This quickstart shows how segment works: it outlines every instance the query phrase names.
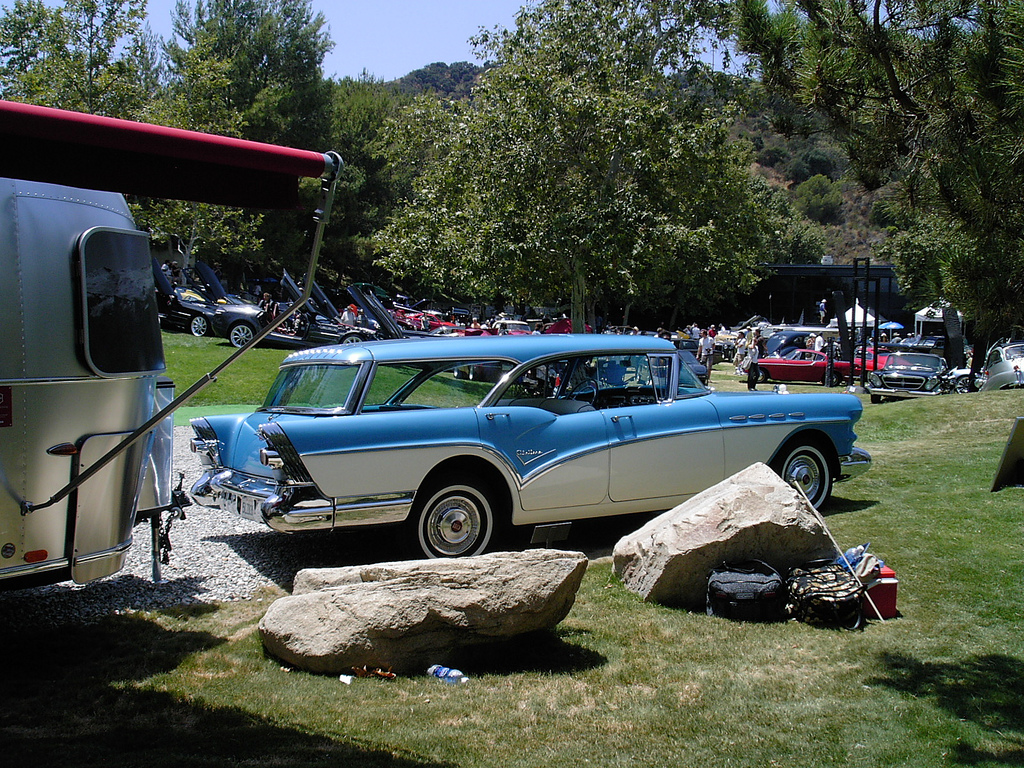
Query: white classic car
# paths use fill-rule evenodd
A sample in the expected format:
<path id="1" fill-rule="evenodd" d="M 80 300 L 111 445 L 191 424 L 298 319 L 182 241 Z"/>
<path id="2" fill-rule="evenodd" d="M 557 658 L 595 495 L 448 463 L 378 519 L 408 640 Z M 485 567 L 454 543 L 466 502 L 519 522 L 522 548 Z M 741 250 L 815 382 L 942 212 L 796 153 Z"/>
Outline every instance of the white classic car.
<path id="1" fill-rule="evenodd" d="M 196 500 L 286 532 L 388 524 L 400 524 L 408 542 L 429 558 L 478 554 L 498 539 L 504 525 L 530 526 L 602 516 L 666 510 L 753 463 L 766 462 L 820 506 L 829 498 L 834 481 L 858 475 L 870 467 L 870 455 L 854 446 L 854 425 L 863 410 L 858 397 L 839 394 L 714 393 L 702 386 L 669 342 L 651 337 L 582 334 L 387 341 L 303 350 L 286 358 L 263 406 L 254 413 L 194 418 L 192 445 L 205 469 L 191 491 Z"/>
<path id="2" fill-rule="evenodd" d="M 977 381 L 978 388 L 983 391 L 1006 389 L 1024 388 L 1024 341 L 1019 340 L 1013 341 L 1002 340 L 991 346 L 986 355 L 985 365 Z"/>

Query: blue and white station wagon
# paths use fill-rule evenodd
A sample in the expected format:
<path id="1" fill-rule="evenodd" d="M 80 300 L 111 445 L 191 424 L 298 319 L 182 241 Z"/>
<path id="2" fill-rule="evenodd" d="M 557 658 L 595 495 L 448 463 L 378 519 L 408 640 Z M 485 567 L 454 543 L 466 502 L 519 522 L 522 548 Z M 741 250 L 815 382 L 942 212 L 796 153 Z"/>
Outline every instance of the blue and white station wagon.
<path id="1" fill-rule="evenodd" d="M 309 349 L 287 356 L 263 406 L 254 413 L 194 418 L 192 446 L 205 468 L 192 490 L 195 500 L 286 532 L 386 524 L 401 525 L 408 542 L 429 558 L 474 555 L 499 541 L 502 528 L 668 509 L 755 462 L 765 462 L 802 489 L 817 507 L 828 501 L 834 481 L 855 476 L 870 468 L 870 455 L 854 446 L 854 425 L 863 411 L 858 397 L 842 394 L 715 393 L 702 386 L 669 342 L 649 337 L 579 334 L 384 341 Z"/>

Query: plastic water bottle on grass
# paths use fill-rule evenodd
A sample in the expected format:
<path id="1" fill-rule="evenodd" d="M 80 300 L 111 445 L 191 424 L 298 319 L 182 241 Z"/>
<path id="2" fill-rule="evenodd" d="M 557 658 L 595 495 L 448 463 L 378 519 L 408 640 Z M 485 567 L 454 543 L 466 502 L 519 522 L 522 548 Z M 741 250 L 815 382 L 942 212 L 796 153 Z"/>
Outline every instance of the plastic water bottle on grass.
<path id="1" fill-rule="evenodd" d="M 447 684 L 454 685 L 463 684 L 469 681 L 469 678 L 460 670 L 440 665 L 433 665 L 427 669 L 427 673 L 432 676 Z"/>

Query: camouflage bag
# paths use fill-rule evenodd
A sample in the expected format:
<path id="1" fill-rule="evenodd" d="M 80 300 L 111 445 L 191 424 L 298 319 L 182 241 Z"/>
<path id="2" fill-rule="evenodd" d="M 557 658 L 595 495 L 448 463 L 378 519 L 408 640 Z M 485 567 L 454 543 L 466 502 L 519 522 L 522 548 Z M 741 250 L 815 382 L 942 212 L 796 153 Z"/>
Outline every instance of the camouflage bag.
<path id="1" fill-rule="evenodd" d="M 863 619 L 862 605 L 863 587 L 851 573 L 842 566 L 830 561 L 815 561 L 792 569 L 787 580 L 788 600 L 787 612 L 793 618 L 815 625 L 856 629 L 861 626 Z"/>

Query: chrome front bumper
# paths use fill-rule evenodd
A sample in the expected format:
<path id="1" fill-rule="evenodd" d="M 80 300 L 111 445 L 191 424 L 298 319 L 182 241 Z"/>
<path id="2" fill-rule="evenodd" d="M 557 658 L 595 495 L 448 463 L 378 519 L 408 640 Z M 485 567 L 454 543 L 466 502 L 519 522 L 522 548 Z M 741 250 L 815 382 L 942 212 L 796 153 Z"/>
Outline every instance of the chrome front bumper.
<path id="1" fill-rule="evenodd" d="M 860 476 L 870 469 L 872 461 L 870 454 L 865 450 L 858 448 L 853 448 L 850 454 L 839 457 L 840 467 L 840 471 L 837 480 L 841 481 L 851 479 Z"/>
<path id="2" fill-rule="evenodd" d="M 873 387 L 869 385 L 867 388 L 870 395 L 887 398 L 907 398 L 930 397 L 942 394 L 938 388 L 930 390 L 918 389 L 902 389 L 882 387 Z"/>
<path id="3" fill-rule="evenodd" d="M 327 499 L 319 497 L 310 498 L 308 485 L 283 485 L 266 479 L 243 474 L 222 468 L 213 468 L 204 472 L 191 489 L 192 496 L 201 505 L 218 509 L 258 523 L 263 523 L 275 530 L 286 532 L 367 526 L 402 522 L 407 518 L 412 508 L 413 492 L 388 494 L 375 497 L 361 497 Z"/>

